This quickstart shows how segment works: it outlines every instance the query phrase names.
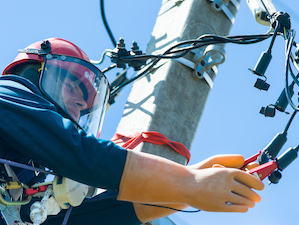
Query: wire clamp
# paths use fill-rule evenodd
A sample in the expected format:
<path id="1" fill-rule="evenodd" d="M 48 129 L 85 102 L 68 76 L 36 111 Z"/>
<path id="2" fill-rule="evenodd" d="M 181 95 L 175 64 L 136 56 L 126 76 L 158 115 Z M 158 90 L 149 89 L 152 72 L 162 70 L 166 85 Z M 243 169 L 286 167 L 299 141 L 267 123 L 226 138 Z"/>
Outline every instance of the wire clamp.
<path id="1" fill-rule="evenodd" d="M 177 61 L 186 66 L 194 70 L 197 77 L 205 80 L 212 90 L 213 86 L 213 81 L 211 77 L 212 73 L 216 74 L 218 72 L 217 65 L 222 64 L 225 60 L 225 49 L 218 45 L 209 45 L 203 50 L 195 49 L 190 52 L 194 54 L 194 62 L 185 58 L 182 57 L 177 59 L 172 59 L 176 61 Z"/>
<path id="2" fill-rule="evenodd" d="M 238 10 L 240 6 L 240 3 L 236 0 L 207 0 L 211 2 L 212 2 L 212 9 L 217 11 L 221 11 L 221 9 L 229 20 L 230 18 L 230 20 L 233 25 L 235 21 L 235 17 L 231 12 L 228 7 L 230 1 L 234 7 Z"/>

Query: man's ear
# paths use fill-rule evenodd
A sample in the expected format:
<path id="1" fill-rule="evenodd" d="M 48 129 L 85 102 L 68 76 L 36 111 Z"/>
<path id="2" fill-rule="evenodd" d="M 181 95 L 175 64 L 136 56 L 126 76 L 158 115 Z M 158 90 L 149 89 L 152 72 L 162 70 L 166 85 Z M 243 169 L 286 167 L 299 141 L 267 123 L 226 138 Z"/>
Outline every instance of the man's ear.
<path id="1" fill-rule="evenodd" d="M 15 70 L 15 74 L 25 78 L 29 80 L 35 85 L 38 87 L 39 87 L 39 82 L 40 74 L 39 70 L 40 68 L 40 64 L 34 63 L 27 63 L 29 64 L 25 64 Z"/>

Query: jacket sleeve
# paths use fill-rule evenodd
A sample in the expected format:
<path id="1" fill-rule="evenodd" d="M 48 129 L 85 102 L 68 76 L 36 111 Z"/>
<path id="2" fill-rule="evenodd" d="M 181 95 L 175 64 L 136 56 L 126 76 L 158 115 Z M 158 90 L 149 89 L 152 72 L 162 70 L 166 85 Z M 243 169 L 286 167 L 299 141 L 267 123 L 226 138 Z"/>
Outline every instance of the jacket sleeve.
<path id="1" fill-rule="evenodd" d="M 97 139 L 92 135 L 89 135 L 84 132 L 78 130 L 69 119 L 64 118 L 55 111 L 55 107 L 41 96 L 37 91 L 32 91 L 28 86 L 7 78 L 0 80 L 0 138 L 8 145 L 20 153 L 28 156 L 32 159 L 40 164 L 52 169 L 55 173 L 92 186 L 104 188 L 111 190 L 118 191 L 119 185 L 126 160 L 127 151 L 117 146 L 111 142 Z"/>

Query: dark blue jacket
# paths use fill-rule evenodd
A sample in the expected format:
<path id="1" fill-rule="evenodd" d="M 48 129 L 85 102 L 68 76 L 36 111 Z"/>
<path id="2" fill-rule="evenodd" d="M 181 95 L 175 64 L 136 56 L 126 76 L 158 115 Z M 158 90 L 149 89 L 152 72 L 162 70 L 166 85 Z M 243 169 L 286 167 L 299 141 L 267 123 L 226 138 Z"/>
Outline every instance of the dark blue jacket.
<path id="1" fill-rule="evenodd" d="M 127 151 L 109 141 L 100 140 L 82 131 L 78 131 L 71 121 L 61 116 L 56 110 L 55 106 L 44 98 L 37 87 L 27 80 L 19 76 L 5 75 L 0 78 L 0 157 L 22 163 L 27 163 L 31 160 L 54 171 L 55 173 L 92 186 L 104 188 L 117 192 L 126 160 Z M 128 211 L 132 223 L 123 223 L 125 219 L 121 219 L 114 224 L 139 224 L 131 204 Z M 26 182 L 32 178 L 29 172 L 24 173 L 24 171 L 16 168 L 15 170 L 22 182 Z M 101 222 L 101 215 L 98 213 L 98 221 Z M 79 205 L 78 209 L 84 207 Z"/>

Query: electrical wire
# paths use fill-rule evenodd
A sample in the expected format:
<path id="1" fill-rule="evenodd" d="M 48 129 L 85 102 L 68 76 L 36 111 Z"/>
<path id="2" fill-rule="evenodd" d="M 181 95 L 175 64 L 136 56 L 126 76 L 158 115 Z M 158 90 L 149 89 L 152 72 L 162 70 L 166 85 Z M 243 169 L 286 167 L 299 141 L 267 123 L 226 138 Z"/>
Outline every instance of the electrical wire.
<path id="1" fill-rule="evenodd" d="M 16 167 L 24 169 L 38 172 L 46 174 L 58 175 L 57 174 L 51 171 L 46 170 L 39 168 L 27 165 L 13 161 L 8 160 L 6 159 L 0 158 L 0 163 L 2 164 L 6 164 L 10 166 Z"/>
<path id="2" fill-rule="evenodd" d="M 190 213 L 194 213 L 202 211 L 198 209 L 199 210 L 182 210 L 166 206 L 153 204 L 141 203 L 139 203 L 143 205 L 156 207 L 168 209 L 179 212 Z M 105 196 L 107 197 L 93 198 L 95 199 L 91 198 L 87 200 L 90 202 L 93 202 L 106 200 L 111 199 L 117 199 L 118 195 L 119 194 L 114 194 L 116 195 Z M 124 204 L 127 204 L 131 202 L 129 202 L 124 202 Z"/>
<path id="3" fill-rule="evenodd" d="M 67 223 L 68 221 L 73 208 L 74 207 L 70 206 L 67 211 L 65 215 L 63 220 L 62 225 L 67 225 Z"/>
<path id="4" fill-rule="evenodd" d="M 225 43 L 244 44 L 251 44 L 259 42 L 268 38 L 272 35 L 269 30 L 266 34 L 250 35 L 241 35 L 224 37 L 215 35 L 208 34 L 200 36 L 198 39 L 194 40 L 183 41 L 173 46 L 166 51 L 160 55 L 138 55 L 122 57 L 118 59 L 127 61 L 146 60 L 151 59 L 152 61 L 146 65 L 149 66 L 135 77 L 117 86 L 112 89 L 110 94 L 112 95 L 121 90 L 125 86 L 143 77 L 148 74 L 151 69 L 162 59 L 172 59 L 179 58 L 185 56 L 189 52 L 194 49 L 213 44 Z M 104 24 L 108 34 L 114 46 L 116 46 L 116 42 L 114 37 L 110 29 L 105 16 L 104 4 L 104 0 L 100 0 L 100 6 L 102 18 Z M 106 50 L 99 61 L 91 61 L 95 64 L 100 64 L 103 60 L 105 55 L 112 50 Z M 114 65 L 105 69 L 104 73 L 116 67 Z M 273 45 L 274 40 L 277 32 L 275 32 L 271 42 L 270 46 Z M 278 24 L 275 30 L 280 26 Z"/>
<path id="5" fill-rule="evenodd" d="M 108 67 L 103 70 L 102 69 L 102 73 L 105 73 L 111 70 L 112 69 L 116 68 L 117 66 L 117 64 L 112 64 L 112 65 Z"/>
<path id="6" fill-rule="evenodd" d="M 299 71 L 299 67 L 295 59 L 295 58 L 291 52 L 291 55 L 290 55 L 293 62 L 294 67 L 298 70 L 296 71 Z M 285 40 L 287 40 L 287 33 L 285 28 L 284 26 L 284 31 L 283 35 Z M 299 48 L 299 44 L 298 46 L 297 44 L 294 40 L 293 42 L 293 46 L 297 48 Z"/>
<path id="7" fill-rule="evenodd" d="M 226 43 L 243 44 L 251 44 L 263 41 L 272 36 L 273 35 L 269 32 L 265 34 L 251 35 L 243 35 L 223 37 L 221 36 L 207 34 L 203 35 L 198 38 L 194 40 L 182 41 L 171 47 L 162 54 L 160 55 L 139 55 L 123 57 L 120 57 L 120 59 L 125 60 L 141 60 L 152 59 L 152 61 L 145 66 L 149 66 L 135 77 L 118 86 L 111 90 L 111 96 L 117 92 L 122 88 L 127 85 L 147 75 L 150 70 L 162 59 L 170 59 L 182 57 L 192 50 L 198 48 L 212 44 Z M 175 53 L 179 53 L 181 54 L 167 56 L 170 54 L 174 54 Z M 181 46 L 186 46 L 179 49 L 176 49 Z M 190 45 L 187 48 L 186 45 Z"/>
<path id="8" fill-rule="evenodd" d="M 181 42 L 167 50 L 164 54 L 160 55 L 138 55 L 132 56 L 120 57 L 121 60 L 131 61 L 136 60 L 145 60 L 152 59 L 150 66 L 142 72 L 135 77 L 112 89 L 110 94 L 112 95 L 121 90 L 125 86 L 143 77 L 157 64 L 160 59 L 170 59 L 179 58 L 184 56 L 190 51 L 197 48 L 212 44 L 226 43 L 245 44 L 251 44 L 259 42 L 265 40 L 271 36 L 270 30 L 266 34 L 252 35 L 241 35 L 237 36 L 223 37 L 215 35 L 204 35 L 200 36 L 197 40 L 185 41 Z M 105 28 L 115 48 L 117 44 L 106 19 L 104 5 L 104 0 L 100 0 L 100 7 L 101 15 Z M 110 50 L 106 50 L 99 61 L 92 61 L 93 64 L 98 64 L 102 63 L 106 54 Z M 278 30 L 280 24 L 277 24 L 274 33 L 270 46 L 272 46 Z M 104 73 L 116 67 L 114 65 L 105 69 Z M 175 49 L 181 46 L 186 45 L 191 43 L 191 46 L 185 47 L 179 49 Z"/>
<path id="9" fill-rule="evenodd" d="M 101 16 L 106 30 L 109 36 L 112 43 L 113 43 L 114 47 L 117 45 L 114 37 L 112 32 L 111 32 L 110 28 L 106 19 L 104 7 L 104 0 L 100 0 L 100 6 Z"/>
<path id="10" fill-rule="evenodd" d="M 289 30 L 288 33 L 286 43 L 286 53 L 285 70 L 285 93 L 288 101 L 292 108 L 296 111 L 298 111 L 299 109 L 293 102 L 290 95 L 288 87 L 288 76 L 290 69 L 290 62 L 291 48 L 293 45 L 295 35 L 295 31 L 293 30 Z M 296 78 L 295 80 L 293 76 L 293 79 L 296 83 L 297 79 Z M 291 75 L 292 77 L 292 72 Z"/>
<path id="11" fill-rule="evenodd" d="M 142 205 L 157 207 L 162 208 L 168 209 L 179 212 L 190 213 L 196 213 L 202 211 L 198 209 L 196 210 L 183 210 L 177 209 L 170 207 L 159 205 L 150 204 L 146 204 L 142 203 Z"/>
<path id="12" fill-rule="evenodd" d="M 272 48 L 274 44 L 274 42 L 278 33 L 278 31 L 280 28 L 280 23 L 277 23 L 274 31 L 272 39 L 269 46 L 268 50 L 271 52 Z"/>
<path id="13" fill-rule="evenodd" d="M 131 61 L 132 60 L 143 60 L 152 58 L 169 59 L 178 58 L 182 57 L 190 51 L 197 48 L 212 44 L 230 43 L 239 44 L 251 44 L 263 41 L 268 38 L 272 36 L 272 34 L 260 34 L 258 35 L 253 35 L 231 36 L 225 37 L 214 35 L 203 35 L 198 38 L 198 39 L 179 42 L 179 43 L 173 46 L 166 51 L 161 55 L 138 55 L 132 56 L 120 57 L 120 59 L 125 60 Z M 167 56 L 167 55 L 176 53 L 180 53 L 178 52 L 184 52 L 179 55 L 175 55 Z M 184 47 L 179 49 L 175 49 L 181 46 L 187 45 L 191 45 L 191 46 Z"/>
<path id="14" fill-rule="evenodd" d="M 295 76 L 290 65 L 289 66 L 288 71 L 293 79 L 292 83 L 291 83 L 290 87 L 293 87 L 295 83 L 299 86 L 298 75 L 299 75 L 298 73 L 297 76 Z"/>
<path id="15" fill-rule="evenodd" d="M 287 133 L 288 130 L 297 112 L 296 109 L 292 114 L 283 132 L 283 133 Z"/>
<path id="16" fill-rule="evenodd" d="M 123 83 L 118 86 L 117 86 L 111 90 L 110 95 L 112 96 L 121 89 L 127 85 L 138 79 L 142 78 L 144 76 L 157 64 L 160 59 L 157 59 L 152 62 L 148 64 L 150 64 L 148 68 L 147 68 L 142 72 L 135 77 L 134 77 L 127 81 Z"/>
<path id="17" fill-rule="evenodd" d="M 108 52 L 111 52 L 111 50 L 107 49 L 102 53 L 102 55 L 100 59 L 101 60 L 95 61 L 97 60 L 90 60 L 91 63 L 94 64 L 98 65 L 99 64 L 103 63 L 105 57 Z"/>
<path id="18" fill-rule="evenodd" d="M 261 0 L 262 5 L 263 5 L 266 10 L 268 15 L 272 15 L 271 14 L 265 4 L 263 0 Z"/>

